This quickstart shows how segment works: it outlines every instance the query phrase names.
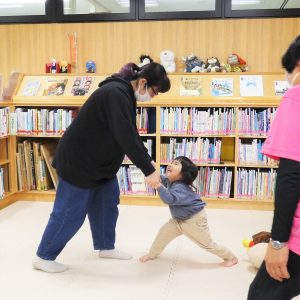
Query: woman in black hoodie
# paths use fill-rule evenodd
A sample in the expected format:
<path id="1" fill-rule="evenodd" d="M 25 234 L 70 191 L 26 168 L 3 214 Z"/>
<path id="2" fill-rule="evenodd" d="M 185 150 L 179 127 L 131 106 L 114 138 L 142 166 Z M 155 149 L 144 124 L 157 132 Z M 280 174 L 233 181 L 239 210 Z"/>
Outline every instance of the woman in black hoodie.
<path id="1" fill-rule="evenodd" d="M 122 163 L 125 153 L 144 174 L 148 185 L 153 188 L 158 187 L 160 175 L 155 169 L 155 165 L 148 153 L 138 133 L 136 125 L 136 101 L 148 101 L 159 93 L 167 92 L 170 88 L 170 81 L 163 66 L 154 62 L 139 68 L 136 64 L 131 63 L 126 65 L 117 73 L 108 78 L 99 84 L 99 88 L 91 95 L 82 107 L 78 115 L 65 132 L 58 145 L 53 163 L 60 179 L 58 185 L 54 207 L 37 251 L 37 256 L 33 262 L 33 267 L 40 270 L 53 273 L 66 271 L 67 267 L 55 261 L 56 258 L 68 242 L 72 238 L 82 225 L 87 214 L 88 215 L 95 250 L 99 250 L 99 257 L 122 259 L 131 259 L 130 255 L 115 249 L 115 229 L 118 216 L 119 190 L 116 174 Z"/>

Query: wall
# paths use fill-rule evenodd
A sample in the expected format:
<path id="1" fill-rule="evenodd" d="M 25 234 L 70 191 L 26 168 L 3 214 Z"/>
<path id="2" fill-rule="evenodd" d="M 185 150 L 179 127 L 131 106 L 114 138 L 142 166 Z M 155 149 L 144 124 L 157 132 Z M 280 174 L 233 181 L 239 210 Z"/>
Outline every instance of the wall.
<path id="1" fill-rule="evenodd" d="M 4 74 L 5 80 L 13 69 L 26 73 L 39 74 L 44 73 L 44 66 L 52 57 L 69 60 L 69 45 L 67 36 L 69 32 L 77 32 L 78 38 L 78 72 L 85 72 L 85 62 L 90 59 L 96 60 L 98 73 L 111 73 L 116 71 L 125 63 L 131 61 L 137 62 L 140 54 L 148 54 L 157 60 L 161 51 L 165 49 L 172 49 L 177 57 L 178 71 L 183 71 L 183 65 L 181 57 L 193 53 L 205 59 L 209 56 L 216 56 L 225 61 L 229 53 L 235 52 L 248 61 L 251 71 L 275 72 L 282 71 L 280 63 L 281 56 L 289 44 L 300 32 L 300 18 L 287 18 L 281 19 L 275 18 L 272 19 L 205 20 L 181 21 L 116 22 L 112 23 L 89 23 L 0 25 L 0 73 Z"/>

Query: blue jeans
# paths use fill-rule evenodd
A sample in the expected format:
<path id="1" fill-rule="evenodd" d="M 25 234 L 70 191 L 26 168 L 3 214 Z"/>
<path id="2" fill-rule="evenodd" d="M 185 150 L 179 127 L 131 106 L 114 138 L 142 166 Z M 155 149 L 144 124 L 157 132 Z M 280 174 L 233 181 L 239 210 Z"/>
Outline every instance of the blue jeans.
<path id="1" fill-rule="evenodd" d="M 93 241 L 94 250 L 107 250 L 114 249 L 115 237 L 115 228 L 119 212 L 118 211 L 119 197 L 120 193 L 117 178 L 115 178 L 100 184 L 97 188 L 85 189 L 77 187 L 61 179 L 59 181 L 54 206 L 37 251 L 37 256 L 47 260 L 55 260 L 67 243 L 81 227 L 85 219 L 86 215 L 88 215 Z"/>

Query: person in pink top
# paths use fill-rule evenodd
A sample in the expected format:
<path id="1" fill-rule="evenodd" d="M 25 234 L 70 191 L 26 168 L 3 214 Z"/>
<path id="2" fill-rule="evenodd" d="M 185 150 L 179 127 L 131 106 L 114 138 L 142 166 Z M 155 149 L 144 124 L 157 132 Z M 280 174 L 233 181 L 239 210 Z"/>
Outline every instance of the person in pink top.
<path id="1" fill-rule="evenodd" d="M 247 300 L 288 300 L 300 294 L 300 204 L 299 200 L 300 196 L 300 35 L 291 44 L 282 58 L 282 65 L 286 72 L 286 78 L 290 85 L 290 89 L 285 94 L 280 104 L 267 138 L 263 146 L 262 153 L 270 157 L 279 161 L 275 194 L 274 213 L 271 233 L 271 237 L 264 260 L 256 276 L 250 286 Z"/>

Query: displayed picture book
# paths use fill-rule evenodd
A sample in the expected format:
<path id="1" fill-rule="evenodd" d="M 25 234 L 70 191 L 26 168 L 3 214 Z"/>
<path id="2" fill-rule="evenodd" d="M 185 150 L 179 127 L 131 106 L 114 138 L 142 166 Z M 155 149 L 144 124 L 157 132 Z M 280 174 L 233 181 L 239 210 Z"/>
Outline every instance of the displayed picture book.
<path id="1" fill-rule="evenodd" d="M 55 142 L 51 142 L 53 143 L 49 143 L 41 144 L 41 154 L 45 161 L 53 183 L 55 188 L 56 189 L 57 189 L 58 181 L 58 176 L 55 169 L 52 166 L 52 162 L 54 158 L 55 150 L 57 146 L 57 143 Z"/>
<path id="2" fill-rule="evenodd" d="M 76 76 L 71 90 L 71 94 L 75 96 L 78 96 L 87 95 L 91 90 L 92 85 L 94 81 L 94 77 L 90 76 L 78 76 L 77 78 Z"/>
<path id="3" fill-rule="evenodd" d="M 181 77 L 180 84 L 180 96 L 201 96 L 202 94 L 202 78 L 190 76 L 183 76 L 185 77 Z"/>
<path id="4" fill-rule="evenodd" d="M 213 78 L 211 84 L 211 95 L 214 96 L 233 96 L 233 79 L 231 78 L 223 78 L 219 79 Z"/>
<path id="5" fill-rule="evenodd" d="M 262 96 L 264 95 L 263 88 L 263 79 L 261 75 L 243 75 L 241 76 L 240 77 L 240 95 L 243 96 Z"/>
<path id="6" fill-rule="evenodd" d="M 289 86 L 288 82 L 286 81 L 274 81 L 275 93 L 276 96 L 283 96 L 286 91 L 288 90 Z"/>
<path id="7" fill-rule="evenodd" d="M 68 79 L 47 79 L 43 95 L 46 96 L 60 96 L 64 94 L 64 92 Z"/>
<path id="8" fill-rule="evenodd" d="M 21 92 L 21 96 L 35 96 L 37 95 L 41 85 L 41 81 L 36 79 L 31 81 L 30 81 L 25 84 Z"/>

